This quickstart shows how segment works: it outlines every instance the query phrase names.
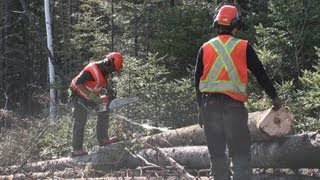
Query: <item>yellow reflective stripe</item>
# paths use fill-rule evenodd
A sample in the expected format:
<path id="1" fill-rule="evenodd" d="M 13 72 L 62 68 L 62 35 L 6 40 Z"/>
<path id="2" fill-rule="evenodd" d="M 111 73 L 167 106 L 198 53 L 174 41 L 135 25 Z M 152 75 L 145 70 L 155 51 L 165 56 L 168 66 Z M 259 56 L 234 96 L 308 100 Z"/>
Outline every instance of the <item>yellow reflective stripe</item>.
<path id="1" fill-rule="evenodd" d="M 231 51 L 228 49 L 226 49 L 226 45 L 223 44 L 220 39 L 217 38 L 209 43 L 217 50 L 218 56 L 219 57 L 221 58 L 224 63 L 223 64 L 227 71 L 231 80 L 235 81 L 239 81 L 239 79 L 240 79 L 236 68 L 231 57 Z M 232 46 L 230 47 L 234 48 L 237 44 L 236 42 L 240 43 L 239 42 L 241 41 L 233 41 L 231 40 L 227 42 L 231 42 Z M 214 75 L 212 76 L 216 76 L 218 75 Z"/>
<path id="2" fill-rule="evenodd" d="M 200 88 L 202 92 L 233 92 L 242 94 L 246 96 L 247 96 L 247 88 L 245 84 L 240 84 L 228 81 L 217 81 L 213 82 L 201 82 L 199 86 L 199 90 Z"/>
<path id="3" fill-rule="evenodd" d="M 226 44 L 226 46 L 225 44 L 226 48 L 229 50 L 230 54 L 234 49 L 238 43 L 240 43 L 241 40 L 237 38 L 233 38 L 235 37 L 231 38 L 230 38 Z"/>
<path id="4" fill-rule="evenodd" d="M 207 79 L 211 80 L 215 80 L 218 79 L 218 75 L 219 75 L 221 71 L 223 66 L 221 62 L 222 61 L 220 57 L 217 57 L 216 61 L 214 63 L 210 69 L 208 75 L 207 74 Z"/>
<path id="5" fill-rule="evenodd" d="M 206 79 L 200 81 L 199 88 L 201 92 L 221 92 L 226 91 L 231 92 L 240 93 L 247 96 L 247 85 L 242 83 L 239 76 L 238 72 L 231 57 L 231 54 L 234 49 L 241 41 L 241 39 L 231 37 L 225 44 L 218 38 L 215 38 L 209 41 L 210 45 L 214 48 L 218 56 L 215 62 L 210 69 Z M 229 74 L 230 80 L 228 81 L 221 81 L 217 80 L 224 66 L 225 70 L 226 69 Z"/>

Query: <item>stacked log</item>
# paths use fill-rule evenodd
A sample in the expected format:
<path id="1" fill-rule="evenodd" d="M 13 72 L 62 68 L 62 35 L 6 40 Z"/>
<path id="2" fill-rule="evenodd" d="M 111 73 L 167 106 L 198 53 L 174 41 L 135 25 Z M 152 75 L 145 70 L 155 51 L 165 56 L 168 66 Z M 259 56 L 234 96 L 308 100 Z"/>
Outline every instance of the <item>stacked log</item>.
<path id="1" fill-rule="evenodd" d="M 29 163 L 22 166 L 14 166 L 1 168 L 0 172 L 17 172 L 21 171 L 28 172 L 44 172 L 54 169 L 60 171 L 75 166 L 81 166 L 87 169 L 114 170 L 122 168 L 135 168 L 143 165 L 137 157 L 138 156 L 151 163 L 161 166 L 169 165 L 168 158 L 163 155 L 172 157 L 176 162 L 189 169 L 209 169 L 209 156 L 206 145 L 206 142 L 203 130 L 197 124 L 190 126 L 168 131 L 150 136 L 142 137 L 129 141 L 125 141 L 109 145 L 102 148 L 97 147 L 87 156 L 72 158 L 64 158 L 53 160 L 34 163 Z M 248 123 L 251 136 L 253 143 L 251 149 L 251 163 L 252 167 L 261 168 L 320 168 L 320 136 L 319 132 L 315 132 L 293 135 L 288 136 L 293 120 L 293 116 L 286 108 L 281 108 L 278 112 L 271 109 L 259 112 L 249 113 L 249 119 Z M 136 143 L 154 145 L 159 148 L 159 151 L 165 153 L 159 153 L 153 148 L 142 149 L 135 154 L 126 149 Z"/>

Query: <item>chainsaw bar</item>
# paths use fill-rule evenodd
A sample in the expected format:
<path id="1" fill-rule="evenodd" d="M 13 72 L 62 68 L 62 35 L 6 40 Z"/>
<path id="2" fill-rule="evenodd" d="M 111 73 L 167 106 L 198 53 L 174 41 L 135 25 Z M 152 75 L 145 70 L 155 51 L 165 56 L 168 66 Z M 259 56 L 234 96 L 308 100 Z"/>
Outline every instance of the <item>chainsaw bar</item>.
<path id="1" fill-rule="evenodd" d="M 128 98 L 124 98 L 120 99 L 117 98 L 111 101 L 112 102 L 108 105 L 109 104 L 102 104 L 100 105 L 96 108 L 95 109 L 96 112 L 103 112 L 108 110 L 109 109 L 113 109 L 117 107 L 125 105 L 138 101 L 140 99 L 137 97 L 132 97 Z"/>

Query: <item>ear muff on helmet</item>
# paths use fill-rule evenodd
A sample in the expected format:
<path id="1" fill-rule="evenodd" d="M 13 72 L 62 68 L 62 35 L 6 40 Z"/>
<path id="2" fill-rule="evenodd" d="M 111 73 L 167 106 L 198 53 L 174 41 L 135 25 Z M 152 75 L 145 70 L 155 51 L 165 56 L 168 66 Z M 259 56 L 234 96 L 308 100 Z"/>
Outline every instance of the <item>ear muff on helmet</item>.
<path id="1" fill-rule="evenodd" d="M 242 20 L 238 15 L 232 20 L 231 27 L 234 28 L 239 28 L 241 26 Z"/>

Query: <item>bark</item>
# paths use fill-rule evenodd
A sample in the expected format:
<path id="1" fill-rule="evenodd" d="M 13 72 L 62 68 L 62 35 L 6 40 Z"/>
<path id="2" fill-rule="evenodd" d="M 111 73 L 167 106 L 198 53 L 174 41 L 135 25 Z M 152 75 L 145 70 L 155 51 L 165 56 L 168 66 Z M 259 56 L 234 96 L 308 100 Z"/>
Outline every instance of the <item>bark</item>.
<path id="1" fill-rule="evenodd" d="M 87 178 L 86 176 L 74 174 L 70 174 L 69 172 L 62 172 L 58 174 L 54 173 L 53 175 L 46 173 L 33 173 L 29 175 L 24 174 L 10 175 L 6 175 L 0 176 L 0 179 L 6 180 L 7 179 L 47 179 L 51 177 L 52 179 L 67 178 L 72 178 L 70 179 L 79 178 Z M 270 174 L 260 175 L 255 174 L 257 175 L 252 175 L 251 180 L 319 180 L 319 178 L 315 177 L 311 177 L 299 175 L 274 175 Z M 163 177 L 155 176 L 151 176 L 148 174 L 145 176 L 108 176 L 104 176 L 100 178 L 98 177 L 93 179 L 101 180 L 105 180 L 106 178 L 109 180 L 133 180 L 131 179 L 138 180 L 157 180 L 165 178 L 168 179 L 177 179 L 177 176 L 167 176 L 167 175 Z M 206 176 L 201 176 L 196 178 L 196 179 L 207 180 L 213 179 Z M 87 177 L 90 179 L 92 178 Z"/>
<path id="2" fill-rule="evenodd" d="M 320 168 L 320 132 L 313 132 L 311 133 L 294 135 L 282 138 L 276 141 L 262 142 L 253 143 L 251 147 L 251 166 L 255 168 Z M 206 146 L 186 146 L 182 147 L 164 148 L 162 149 L 179 163 L 189 168 L 200 169 L 205 169 L 210 167 L 208 150 Z M 155 150 L 147 149 L 138 153 L 149 162 L 163 166 L 169 164 L 165 160 L 154 151 Z"/>
<path id="3" fill-rule="evenodd" d="M 320 168 L 320 132 L 311 132 L 309 133 L 294 135 L 282 138 L 276 141 L 262 142 L 253 143 L 251 147 L 251 166 L 254 168 Z M 21 167 L 15 166 L 0 168 L 0 174 L 9 174 L 13 172 L 19 172 L 22 170 L 25 172 L 44 172 L 50 170 L 60 171 L 66 168 L 75 167 L 85 167 L 88 171 L 93 170 L 106 170 L 108 171 L 123 168 L 135 168 L 142 165 L 140 160 L 127 151 L 124 143 L 116 143 L 103 148 L 97 148 L 87 156 L 72 158 L 62 158 L 60 159 L 27 164 Z M 178 163 L 188 169 L 207 169 L 210 167 L 209 159 L 209 155 L 207 150 L 207 146 L 185 146 L 183 147 L 161 148 L 164 153 L 159 153 L 152 149 L 147 149 L 141 150 L 138 154 L 148 162 L 162 166 L 170 165 L 168 159 L 163 154 L 169 155 L 171 157 Z"/>
<path id="4" fill-rule="evenodd" d="M 71 158 L 68 157 L 59 159 L 25 164 L 21 166 L 13 166 L 0 168 L 0 174 L 6 174 L 14 172 L 21 172 L 22 169 L 24 173 L 25 172 L 44 172 L 49 170 L 60 171 L 64 170 L 66 168 L 73 168 L 77 167 L 82 168 L 100 170 L 108 170 L 124 168 L 136 168 L 139 164 L 139 160 L 132 156 L 126 149 L 124 144 L 119 143 L 117 144 L 113 144 L 106 147 L 98 147 L 91 152 L 86 156 Z"/>
<path id="5" fill-rule="evenodd" d="M 271 140 L 276 138 L 283 137 L 289 133 L 294 119 L 293 115 L 286 108 L 282 108 L 277 111 L 273 111 L 271 108 L 266 110 L 249 113 L 248 125 L 250 132 L 252 141 L 262 141 Z M 198 124 L 168 131 L 150 136 L 140 138 L 135 140 L 141 143 L 146 142 L 153 144 L 157 144 L 157 146 L 164 147 L 182 146 L 189 145 L 205 145 L 206 142 L 203 130 Z"/>
<path id="6" fill-rule="evenodd" d="M 179 174 L 179 176 L 182 176 L 183 178 L 190 179 L 194 179 L 195 177 L 190 174 L 186 171 L 184 167 L 182 166 L 177 162 L 163 150 L 159 148 L 156 148 L 151 146 L 152 149 L 162 156 L 164 160 L 168 161 L 170 165 L 177 169 L 177 170 Z"/>

